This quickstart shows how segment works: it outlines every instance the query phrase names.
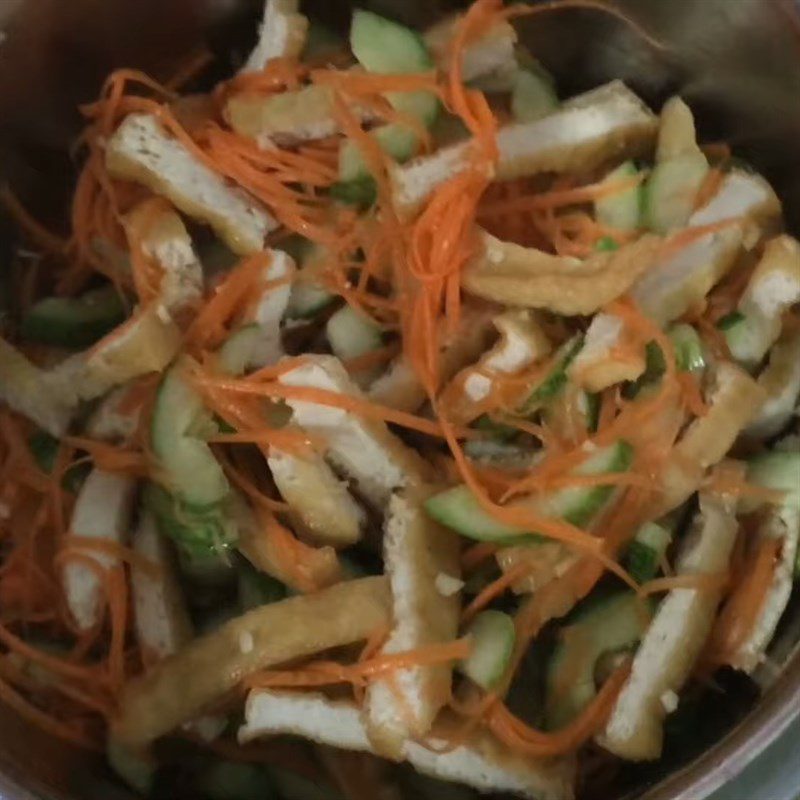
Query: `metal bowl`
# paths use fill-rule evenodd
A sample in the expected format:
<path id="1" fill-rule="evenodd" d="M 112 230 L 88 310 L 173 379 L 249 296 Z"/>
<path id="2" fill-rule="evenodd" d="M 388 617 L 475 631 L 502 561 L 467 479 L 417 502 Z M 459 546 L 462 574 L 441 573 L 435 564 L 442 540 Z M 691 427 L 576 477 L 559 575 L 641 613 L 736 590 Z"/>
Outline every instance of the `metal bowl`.
<path id="1" fill-rule="evenodd" d="M 800 233 L 800 3 L 796 0 L 617 0 L 616 5 L 648 31 L 655 44 L 618 18 L 594 9 L 563 10 L 522 20 L 521 36 L 569 93 L 621 77 L 657 107 L 668 94 L 680 91 L 697 111 L 704 140 L 723 139 L 772 181 L 784 200 L 789 227 Z M 44 216 L 58 213 L 69 192 L 72 169 L 66 152 L 80 124 L 76 106 L 94 97 L 105 74 L 116 66 L 136 66 L 159 74 L 204 39 L 219 55 L 224 68 L 233 42 L 254 35 L 257 0 L 0 0 L 0 171 L 27 203 Z M 800 714 L 800 604 L 795 597 L 770 654 L 770 669 L 759 676 L 765 694 L 733 714 L 711 748 L 633 778 L 628 796 L 649 800 L 701 800 L 741 771 Z M 42 736 L 0 704 L 0 797 L 10 800 L 109 800 L 128 798 L 100 761 Z M 375 9 L 422 25 L 453 1 L 417 3 L 402 0 L 371 0 Z M 317 11 L 331 23 L 348 19 L 348 0 L 316 0 Z M 0 224 L 0 255 L 13 245 L 8 225 Z"/>

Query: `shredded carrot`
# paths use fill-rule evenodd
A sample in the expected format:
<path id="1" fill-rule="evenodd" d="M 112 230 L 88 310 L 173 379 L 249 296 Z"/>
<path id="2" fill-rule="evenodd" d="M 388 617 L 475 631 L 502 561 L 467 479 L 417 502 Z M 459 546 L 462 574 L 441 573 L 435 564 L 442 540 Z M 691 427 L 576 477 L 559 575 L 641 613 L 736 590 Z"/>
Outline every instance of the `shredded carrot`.
<path id="1" fill-rule="evenodd" d="M 595 734 L 600 730 L 608 718 L 615 702 L 629 674 L 630 668 L 628 664 L 615 671 L 577 718 L 564 729 L 554 732 L 547 733 L 535 730 L 526 725 L 511 713 L 503 703 L 494 703 L 488 711 L 488 726 L 497 737 L 512 750 L 534 758 L 551 757 L 577 750 Z"/>
<path id="2" fill-rule="evenodd" d="M 304 687 L 333 685 L 344 683 L 365 686 L 370 682 L 400 670 L 453 662 L 468 657 L 473 643 L 467 638 L 449 642 L 424 646 L 408 651 L 379 655 L 348 665 L 327 661 L 314 662 L 292 671 L 264 671 L 245 678 L 243 682 L 247 688 Z"/>
<path id="3" fill-rule="evenodd" d="M 753 630 L 761 613 L 772 583 L 782 544 L 781 539 L 764 537 L 756 545 L 754 555 L 747 565 L 745 573 L 736 577 L 738 581 L 734 586 L 733 592 L 726 602 L 716 622 L 707 647 L 707 659 L 717 665 L 728 664 L 735 664 L 740 650 Z"/>
<path id="4" fill-rule="evenodd" d="M 641 597 L 667 592 L 678 589 L 684 589 L 707 592 L 721 591 L 730 582 L 730 575 L 726 573 L 713 574 L 703 573 L 688 574 L 669 576 L 654 579 L 640 586 L 636 593 Z"/>

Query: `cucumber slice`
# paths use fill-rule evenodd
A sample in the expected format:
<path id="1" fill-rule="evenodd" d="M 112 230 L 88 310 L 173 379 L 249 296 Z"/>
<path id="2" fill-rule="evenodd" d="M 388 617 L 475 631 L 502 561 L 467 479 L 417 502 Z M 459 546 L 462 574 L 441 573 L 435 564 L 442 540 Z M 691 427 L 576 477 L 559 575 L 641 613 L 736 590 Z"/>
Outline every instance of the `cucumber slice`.
<path id="1" fill-rule="evenodd" d="M 356 10 L 353 16 L 350 34 L 351 49 L 359 63 L 370 72 L 381 74 L 404 74 L 425 72 L 433 69 L 434 62 L 421 36 L 410 28 L 365 10 Z M 415 154 L 419 141 L 412 130 L 399 124 L 390 124 L 379 128 L 371 133 L 383 150 L 398 161 L 405 161 Z M 403 93 L 391 92 L 386 97 L 395 109 L 415 117 L 429 128 L 435 120 L 439 109 L 438 99 L 431 92 L 415 92 Z M 348 141 L 341 149 L 339 175 L 341 185 L 370 177 L 369 169 L 357 145 Z"/>
<path id="2" fill-rule="evenodd" d="M 512 80 L 511 97 L 511 109 L 513 117 L 520 122 L 531 122 L 542 118 L 550 114 L 558 108 L 559 102 L 552 79 L 545 71 L 534 68 L 521 68 L 514 73 Z"/>
<path id="3" fill-rule="evenodd" d="M 762 359 L 766 348 L 768 350 L 772 327 L 768 319 L 761 320 L 757 317 L 739 312 L 734 312 L 719 321 L 718 327 L 724 334 L 729 349 L 734 359 L 749 368 L 755 367 Z"/>
<path id="4" fill-rule="evenodd" d="M 708 365 L 704 346 L 697 331 L 689 324 L 681 323 L 672 327 L 668 334 L 672 342 L 675 353 L 676 365 L 679 370 L 690 372 L 702 371 Z"/>
<path id="5" fill-rule="evenodd" d="M 335 355 L 342 360 L 352 359 L 381 348 L 383 344 L 381 329 L 374 321 L 355 310 L 350 305 L 345 305 L 330 317 L 326 325 L 326 334 L 332 350 Z"/>
<path id="6" fill-rule="evenodd" d="M 331 197 L 346 205 L 355 206 L 362 210 L 370 207 L 377 201 L 377 187 L 374 179 L 369 173 L 357 178 L 332 185 L 329 191 Z M 344 169 L 354 172 L 358 163 L 341 166 L 342 159 L 356 158 L 350 152 L 350 142 L 345 142 L 340 152 L 340 170 Z M 360 154 L 356 157 L 360 158 Z"/>
<path id="7" fill-rule="evenodd" d="M 604 225 L 623 231 L 633 231 L 638 229 L 642 222 L 643 192 L 641 183 L 632 186 L 617 193 L 600 198 L 595 201 L 595 212 L 597 220 Z M 615 169 L 604 179 L 603 183 L 611 184 L 630 179 L 636 178 L 639 173 L 633 161 L 627 161 Z"/>
<path id="8" fill-rule="evenodd" d="M 240 329 L 231 335 L 222 346 L 217 355 L 217 366 L 223 372 L 230 375 L 239 376 L 243 374 L 251 364 L 258 345 L 262 338 L 262 334 L 258 325 L 252 324 Z"/>
<path id="9" fill-rule="evenodd" d="M 519 430 L 513 427 L 491 419 L 488 415 L 484 414 L 479 417 L 474 423 L 473 427 L 487 433 L 493 441 L 505 443 L 513 441 L 519 436 Z"/>
<path id="10" fill-rule="evenodd" d="M 230 561 L 226 551 L 235 543 L 237 536 L 236 527 L 225 513 L 224 504 L 213 505 L 204 509 L 189 506 L 157 484 L 149 483 L 145 488 L 143 498 L 146 508 L 152 512 L 157 522 L 160 533 L 179 544 L 183 570 L 200 583 L 217 583 L 216 576 L 221 573 L 230 574 Z"/>
<path id="11" fill-rule="evenodd" d="M 516 636 L 513 619 L 506 614 L 492 609 L 478 614 L 466 632 L 472 640 L 472 649 L 470 655 L 458 665 L 458 670 L 483 689 L 489 691 L 495 687 L 503 677 L 512 657 Z"/>
<path id="12" fill-rule="evenodd" d="M 548 665 L 545 682 L 545 719 L 548 730 L 557 730 L 569 724 L 597 694 L 596 669 L 603 656 L 633 650 L 641 639 L 649 623 L 648 616 L 649 604 L 641 602 L 634 593 L 625 592 L 613 595 L 594 603 L 584 612 L 577 615 L 570 624 L 559 631 L 558 640 Z"/>
<path id="13" fill-rule="evenodd" d="M 165 474 L 167 485 L 188 506 L 200 509 L 211 507 L 219 503 L 228 495 L 230 488 L 225 474 L 213 455 L 208 444 L 199 437 L 206 431 L 213 429 L 213 419 L 200 398 L 185 379 L 185 366 L 179 361 L 167 371 L 159 388 L 154 408 L 151 426 L 151 437 L 153 450 Z"/>
<path id="14" fill-rule="evenodd" d="M 523 544 L 541 541 L 539 534 L 500 522 L 486 512 L 467 486 L 463 484 L 432 496 L 425 503 L 426 512 L 438 522 L 471 539 L 492 542 L 500 545 Z M 610 486 L 564 488 L 547 496 L 514 502 L 514 506 L 525 507 L 542 515 L 561 518 L 577 526 L 585 526 L 608 500 L 615 489 Z M 625 471 L 630 467 L 633 449 L 625 442 L 619 441 L 598 451 L 573 472 L 577 475 L 591 475 Z"/>
<path id="15" fill-rule="evenodd" d="M 675 157 L 656 165 L 647 184 L 645 195 L 645 220 L 648 228 L 656 233 L 664 234 L 684 226 L 693 212 L 698 192 L 709 170 L 708 163 L 703 153 L 693 152 Z"/>
<path id="16" fill-rule="evenodd" d="M 671 530 L 652 522 L 641 526 L 634 539 L 628 547 L 625 558 L 625 566 L 632 577 L 639 583 L 643 583 L 652 579 L 658 574 L 660 562 L 672 540 Z"/>
<path id="17" fill-rule="evenodd" d="M 433 60 L 422 36 L 410 28 L 370 11 L 358 9 L 353 14 L 350 32 L 350 46 L 355 57 L 362 66 L 370 72 L 381 74 L 400 74 L 414 72 L 424 72 L 433 68 Z"/>
<path id="18" fill-rule="evenodd" d="M 145 796 L 149 794 L 153 787 L 157 765 L 156 761 L 151 757 L 133 751 L 118 742 L 113 738 L 109 738 L 107 743 L 106 756 L 109 765 L 118 776 L 131 788 L 138 793 Z"/>
<path id="19" fill-rule="evenodd" d="M 785 492 L 782 505 L 789 508 L 800 509 L 800 452 L 792 450 L 788 451 L 777 450 L 757 456 L 748 462 L 747 478 L 748 482 L 766 488 Z"/>
<path id="20" fill-rule="evenodd" d="M 612 252 L 618 250 L 620 246 L 618 242 L 612 237 L 606 236 L 597 241 L 594 249 L 598 252 Z"/>
<path id="21" fill-rule="evenodd" d="M 557 363 L 552 371 L 532 393 L 518 411 L 523 415 L 529 415 L 535 412 L 543 405 L 552 399 L 564 388 L 568 379 L 567 370 L 583 345 L 583 335 L 577 335 L 561 346 Z"/>
<path id="22" fill-rule="evenodd" d="M 265 768 L 252 764 L 214 760 L 203 769 L 197 783 L 201 796 L 210 800 L 271 800 L 279 797 L 269 773 Z"/>
<path id="23" fill-rule="evenodd" d="M 21 321 L 20 331 L 23 338 L 40 343 L 77 349 L 88 347 L 100 339 L 123 321 L 126 315 L 125 307 L 119 293 L 112 285 L 100 289 L 89 291 L 77 298 L 57 297 L 44 298 L 33 305 Z"/>
<path id="24" fill-rule="evenodd" d="M 301 240 L 293 243 L 292 249 L 287 251 L 301 266 L 296 279 L 292 285 L 289 301 L 285 313 L 286 319 L 310 319 L 329 306 L 335 298 L 333 294 L 323 287 L 314 282 L 308 280 L 309 274 L 313 274 L 316 264 L 326 257 L 325 249 L 306 240 Z"/>

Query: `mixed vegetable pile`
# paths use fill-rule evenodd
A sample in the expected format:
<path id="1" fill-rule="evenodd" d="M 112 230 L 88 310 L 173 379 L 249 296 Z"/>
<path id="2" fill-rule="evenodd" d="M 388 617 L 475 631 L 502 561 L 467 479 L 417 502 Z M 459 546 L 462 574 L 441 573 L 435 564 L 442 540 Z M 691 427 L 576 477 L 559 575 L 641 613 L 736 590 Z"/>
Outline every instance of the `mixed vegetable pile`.
<path id="1" fill-rule="evenodd" d="M 347 42 L 302 16 L 296 0 L 267 0 L 257 45 L 238 73 L 209 92 L 182 94 L 131 69 L 114 72 L 89 106 L 67 240 L 41 226 L 6 188 L 0 199 L 20 225 L 19 273 L 0 348 L 0 700 L 55 736 L 106 753 L 119 774 L 140 792 L 235 800 L 251 798 L 445 796 L 445 781 L 543 800 L 571 799 L 597 760 L 647 761 L 662 755 L 664 719 L 680 705 L 682 692 L 729 666 L 767 683 L 772 675 L 767 651 L 792 590 L 800 525 L 800 449 L 796 421 L 800 388 L 800 244 L 782 231 L 781 204 L 766 181 L 717 144 L 700 146 L 690 108 L 676 96 L 656 115 L 619 81 L 561 101 L 548 74 L 518 43 L 513 21 L 538 9 L 483 0 L 421 34 L 370 11 L 355 11 Z"/>

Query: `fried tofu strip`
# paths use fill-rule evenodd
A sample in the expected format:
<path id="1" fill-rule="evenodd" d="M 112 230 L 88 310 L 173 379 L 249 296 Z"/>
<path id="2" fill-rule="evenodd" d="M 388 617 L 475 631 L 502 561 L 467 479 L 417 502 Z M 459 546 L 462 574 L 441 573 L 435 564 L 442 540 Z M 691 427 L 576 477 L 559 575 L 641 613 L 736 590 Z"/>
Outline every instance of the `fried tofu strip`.
<path id="1" fill-rule="evenodd" d="M 258 41 L 241 72 L 256 72 L 262 70 L 270 60 L 277 58 L 295 58 L 299 57 L 305 45 L 308 29 L 308 19 L 299 12 L 299 0 L 265 0 L 262 20 L 259 26 Z"/>
<path id="2" fill-rule="evenodd" d="M 634 242 L 612 252 L 594 254 L 585 260 L 549 254 L 543 251 L 500 240 L 485 231 L 480 231 L 480 249 L 462 273 L 462 286 L 473 295 L 509 306 L 544 309 L 568 316 L 593 314 L 605 305 L 625 293 L 657 260 L 662 244 L 660 237 L 646 235 Z"/>
<path id="3" fill-rule="evenodd" d="M 385 508 L 394 490 L 423 483 L 428 469 L 422 458 L 388 430 L 386 424 L 379 420 L 369 419 L 335 406 L 301 400 L 289 399 L 286 403 L 292 408 L 296 424 L 309 432 L 323 438 L 327 446 L 326 456 L 336 469 L 353 480 L 359 493 L 377 508 Z M 362 397 L 361 390 L 353 383 L 339 360 L 332 356 L 310 355 L 305 358 L 303 364 L 280 375 L 279 381 L 286 386 L 306 387 L 356 397 Z"/>
<path id="4" fill-rule="evenodd" d="M 276 221 L 261 205 L 239 189 L 230 185 L 219 175 L 204 164 L 179 141 L 170 135 L 152 114 L 136 113 L 126 117 L 108 142 L 106 149 L 106 167 L 112 177 L 141 183 L 155 193 L 168 199 L 185 214 L 210 225 L 232 250 L 241 255 L 257 252 L 263 248 L 266 235 L 277 227 Z"/>
<path id="5" fill-rule="evenodd" d="M 542 760 L 515 754 L 503 747 L 489 734 L 474 734 L 470 740 L 451 750 L 446 749 L 450 735 L 457 725 L 453 720 L 441 719 L 427 741 L 428 747 L 409 740 L 404 747 L 403 758 L 420 772 L 439 779 L 464 783 L 484 792 L 507 792 L 532 800 L 571 800 L 574 796 L 575 761 L 569 758 Z M 247 700 L 244 726 L 240 729 L 239 738 L 243 743 L 265 736 L 284 734 L 294 735 L 346 750 L 373 752 L 359 709 L 351 702 L 330 700 L 321 694 L 268 691 L 252 691 Z"/>
<path id="6" fill-rule="evenodd" d="M 610 159 L 641 154 L 652 146 L 658 131 L 658 119 L 623 83 L 616 81 L 569 100 L 555 113 L 533 122 L 511 124 L 499 129 L 497 137 L 499 156 L 494 177 L 498 180 L 510 180 L 548 172 L 563 173 L 584 172 L 597 167 Z M 401 216 L 408 218 L 414 215 L 438 186 L 465 169 L 470 164 L 471 140 L 444 148 L 431 155 L 417 158 L 391 170 L 395 207 Z"/>
<path id="7" fill-rule="evenodd" d="M 393 604 L 393 628 L 382 652 L 386 654 L 409 651 L 428 645 L 453 641 L 457 636 L 460 612 L 460 597 L 458 593 L 444 598 L 437 589 L 437 576 L 444 575 L 459 579 L 460 571 L 458 536 L 433 522 L 423 509 L 424 492 L 405 491 L 394 494 L 389 502 L 384 531 L 384 564 L 390 582 Z M 369 738 L 376 750 L 387 757 L 400 760 L 406 741 L 426 736 L 439 712 L 451 697 L 452 665 L 441 664 L 399 670 L 387 679 L 378 679 L 371 684 L 365 697 L 365 718 Z"/>
<path id="8" fill-rule="evenodd" d="M 603 732 L 598 737 L 598 743 L 616 755 L 634 761 L 657 759 L 661 754 L 663 739 L 663 721 L 669 707 L 664 695 L 679 692 L 688 678 L 710 632 L 722 592 L 721 588 L 692 589 L 686 588 L 672 589 L 661 603 L 643 639 L 634 659 L 631 673 L 618 698 Z M 728 496 L 722 497 L 700 493 L 700 511 L 684 544 L 677 565 L 677 575 L 719 575 L 727 570 L 738 528 L 736 517 L 736 500 Z"/>
<path id="9" fill-rule="evenodd" d="M 127 684 L 120 700 L 119 712 L 112 724 L 114 739 L 133 749 L 143 749 L 156 739 L 198 715 L 237 687 L 242 679 L 253 672 L 365 639 L 376 630 L 389 624 L 391 617 L 391 604 L 387 578 L 379 576 L 339 584 L 315 594 L 297 596 L 258 608 L 229 622 L 210 634 L 196 639 L 175 655 L 161 662 L 148 672 Z"/>

